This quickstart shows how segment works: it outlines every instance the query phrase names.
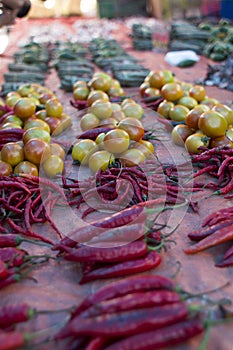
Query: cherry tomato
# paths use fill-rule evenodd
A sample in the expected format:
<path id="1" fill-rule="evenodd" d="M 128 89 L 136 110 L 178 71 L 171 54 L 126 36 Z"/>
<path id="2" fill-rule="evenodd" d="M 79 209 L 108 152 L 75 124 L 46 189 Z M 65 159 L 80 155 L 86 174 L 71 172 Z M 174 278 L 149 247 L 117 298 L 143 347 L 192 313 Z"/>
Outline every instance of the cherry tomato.
<path id="1" fill-rule="evenodd" d="M 177 145 L 182 146 L 184 146 L 184 143 L 188 136 L 189 136 L 194 133 L 193 132 L 192 129 L 190 129 L 187 125 L 179 124 L 181 125 L 176 125 L 173 129 L 171 133 L 172 142 Z"/>
<path id="2" fill-rule="evenodd" d="M 163 76 L 164 76 L 164 80 L 165 84 L 168 83 L 174 82 L 174 77 L 173 73 L 169 70 L 162 70 Z"/>
<path id="3" fill-rule="evenodd" d="M 89 89 L 86 81 L 82 80 L 80 80 L 76 81 L 73 85 L 73 90 L 75 90 L 77 88 L 81 87 L 88 88 Z"/>
<path id="4" fill-rule="evenodd" d="M 28 161 L 22 161 L 15 166 L 14 170 L 14 174 L 29 174 L 34 176 L 38 176 L 38 169 L 36 165 Z"/>
<path id="5" fill-rule="evenodd" d="M 100 133 L 95 140 L 96 144 L 97 144 L 99 149 L 102 150 L 104 149 L 104 138 L 106 134 L 104 133 Z"/>
<path id="6" fill-rule="evenodd" d="M 44 109 L 40 109 L 42 110 L 38 110 L 35 114 L 35 118 L 38 119 L 45 120 L 46 116 L 47 118 L 46 110 Z"/>
<path id="7" fill-rule="evenodd" d="M 144 155 L 146 159 L 151 159 L 154 154 L 154 146 L 150 141 L 146 140 L 140 140 L 137 142 L 135 142 L 132 148 L 136 148 L 140 150 Z"/>
<path id="8" fill-rule="evenodd" d="M 76 87 L 73 91 L 73 96 L 75 100 L 87 100 L 88 96 L 90 92 L 89 88 L 87 87 L 79 86 L 81 87 Z"/>
<path id="9" fill-rule="evenodd" d="M 207 105 L 203 105 L 202 104 L 198 105 L 187 113 L 185 120 L 186 125 L 188 125 L 191 129 L 198 130 L 198 121 L 201 114 L 210 110 L 210 109 Z"/>
<path id="10" fill-rule="evenodd" d="M 144 128 L 140 120 L 133 118 L 128 117 L 120 121 L 118 125 L 118 128 L 123 130 L 127 132 L 131 140 L 138 141 L 144 136 Z"/>
<path id="11" fill-rule="evenodd" d="M 51 143 L 50 146 L 51 155 L 55 155 L 59 157 L 63 160 L 65 159 L 65 152 L 63 148 L 63 147 L 56 143 Z"/>
<path id="12" fill-rule="evenodd" d="M 167 119 L 170 119 L 169 114 L 170 111 L 173 106 L 174 108 L 174 103 L 170 101 L 164 100 L 159 104 L 159 105 L 157 109 L 157 112 L 162 116 Z"/>
<path id="13" fill-rule="evenodd" d="M 144 81 L 139 87 L 139 92 L 142 98 L 143 97 L 145 96 L 145 90 L 150 87 L 150 86 L 149 82 Z"/>
<path id="14" fill-rule="evenodd" d="M 10 142 L 8 143 L 3 145 L 1 152 L 1 160 L 5 162 L 10 164 L 13 167 L 17 165 L 19 163 L 24 160 L 24 150 L 23 146 L 16 142 Z"/>
<path id="15" fill-rule="evenodd" d="M 108 167 L 109 165 L 113 163 L 115 159 L 114 155 L 109 152 L 105 150 L 101 150 L 92 154 L 89 159 L 88 164 L 93 173 L 95 173 L 99 170 L 101 170 L 105 171 Z"/>
<path id="16" fill-rule="evenodd" d="M 201 104 L 207 105 L 209 108 L 213 108 L 216 104 L 220 103 L 219 100 L 215 99 L 216 98 L 211 98 L 206 96 L 201 102 Z"/>
<path id="17" fill-rule="evenodd" d="M 67 129 L 72 126 L 72 121 L 71 117 L 67 114 L 66 113 L 62 113 L 61 117 L 59 118 L 61 121 L 62 127 L 62 131 L 66 130 Z"/>
<path id="18" fill-rule="evenodd" d="M 23 97 L 27 97 L 30 94 L 34 92 L 34 89 L 32 85 L 28 83 L 23 83 L 25 84 L 21 84 L 18 88 L 17 92 Z"/>
<path id="19" fill-rule="evenodd" d="M 94 114 L 97 118 L 101 120 L 111 117 L 112 113 L 112 108 L 111 103 L 112 102 L 108 101 L 101 99 L 100 99 L 93 102 L 90 108 L 90 112 Z"/>
<path id="20" fill-rule="evenodd" d="M 24 124 L 24 129 L 26 130 L 30 128 L 35 127 L 43 129 L 49 133 L 50 133 L 50 128 L 48 124 L 44 121 L 40 119 L 34 118 L 36 119 L 30 119 L 32 120 L 27 119 Z"/>
<path id="21" fill-rule="evenodd" d="M 15 103 L 21 98 L 21 95 L 19 93 L 12 91 L 13 92 L 9 92 L 6 96 L 6 105 L 8 105 L 10 107 L 14 107 Z"/>
<path id="22" fill-rule="evenodd" d="M 123 111 L 121 110 L 115 110 L 114 112 L 113 110 L 111 117 L 118 121 L 120 121 L 126 118 L 126 117 Z"/>
<path id="23" fill-rule="evenodd" d="M 45 141 L 45 142 L 50 143 L 51 137 L 50 138 L 50 133 L 43 129 L 39 127 L 34 127 L 27 129 L 23 134 L 23 142 L 24 144 L 28 142 L 29 140 L 34 138 L 38 138 Z"/>
<path id="24" fill-rule="evenodd" d="M 120 97 L 124 96 L 124 92 L 123 88 L 110 87 L 108 91 L 108 95 L 111 97 L 116 97 L 120 96 Z"/>
<path id="25" fill-rule="evenodd" d="M 35 113 L 36 109 L 36 104 L 31 98 L 27 97 L 23 97 L 19 99 L 18 99 L 13 108 L 14 114 L 15 114 L 19 117 L 24 120 L 31 116 Z"/>
<path id="26" fill-rule="evenodd" d="M 161 94 L 160 89 L 155 88 L 151 87 L 149 87 L 145 89 L 144 96 L 147 97 L 157 97 L 161 96 Z"/>
<path id="27" fill-rule="evenodd" d="M 100 127 L 103 126 L 116 127 L 118 123 L 118 121 L 112 117 L 108 118 L 107 118 L 100 121 L 99 125 Z"/>
<path id="28" fill-rule="evenodd" d="M 51 136 L 56 136 L 62 133 L 63 130 L 62 121 L 60 118 L 52 117 L 47 117 L 46 116 L 45 121 L 49 126 L 50 128 L 50 132 Z"/>
<path id="29" fill-rule="evenodd" d="M 47 92 L 42 92 L 39 97 L 39 102 L 43 105 L 44 105 L 48 102 L 47 101 L 53 98 L 55 98 L 57 97 L 53 94 L 55 93 L 49 92 L 45 91 Z"/>
<path id="30" fill-rule="evenodd" d="M 206 95 L 206 91 L 204 86 L 200 85 L 196 85 L 192 86 L 189 90 L 189 96 L 193 97 L 196 101 L 200 102 L 205 99 Z"/>
<path id="31" fill-rule="evenodd" d="M 184 92 L 180 84 L 176 82 L 171 82 L 173 83 L 168 83 L 164 85 L 163 86 L 161 89 L 161 93 L 164 98 L 169 101 L 176 101 L 180 99 L 183 96 Z"/>
<path id="32" fill-rule="evenodd" d="M 9 122 L 5 122 L 1 125 L 0 130 L 9 129 L 19 128 L 19 129 L 23 128 L 17 123 Z"/>
<path id="33" fill-rule="evenodd" d="M 18 116 L 14 115 L 10 115 L 4 119 L 4 124 L 9 122 L 10 123 L 16 124 L 20 126 L 21 128 L 23 125 L 23 121 Z"/>
<path id="34" fill-rule="evenodd" d="M 159 70 L 154 70 L 149 73 L 148 81 L 151 87 L 154 88 L 160 89 L 165 83 L 165 78 L 163 72 Z"/>
<path id="35" fill-rule="evenodd" d="M 27 141 L 25 145 L 24 144 L 24 149 L 25 159 L 29 161 L 38 166 L 45 160 L 49 157 L 51 153 L 50 150 L 50 146 L 48 143 L 41 139 L 34 138 Z"/>
<path id="36" fill-rule="evenodd" d="M 121 111 L 121 105 L 117 103 L 114 103 L 114 102 L 110 105 L 112 106 L 112 110 L 113 112 L 120 111 Z"/>
<path id="37" fill-rule="evenodd" d="M 101 76 L 95 76 L 90 80 L 89 84 L 92 89 L 99 90 L 106 92 L 109 90 L 110 86 L 110 80 L 108 79 L 103 75 Z"/>
<path id="38" fill-rule="evenodd" d="M 51 117 L 55 117 L 58 118 L 62 115 L 63 109 L 63 107 L 60 101 L 55 97 L 52 98 L 45 102 L 45 108 L 47 116 Z"/>
<path id="39" fill-rule="evenodd" d="M 123 104 L 122 109 L 126 117 L 131 117 L 137 119 L 141 119 L 143 117 L 144 113 L 144 111 L 141 105 L 135 102 L 131 103 L 128 102 L 128 103 Z"/>
<path id="40" fill-rule="evenodd" d="M 121 129 L 114 129 L 108 132 L 107 132 L 104 138 L 104 147 L 107 152 L 115 154 L 117 153 L 121 153 L 128 149 L 128 148 L 130 144 L 130 138 L 129 134 L 125 131 Z"/>
<path id="41" fill-rule="evenodd" d="M 183 121 L 185 121 L 186 116 L 189 111 L 189 109 L 183 105 L 178 104 L 176 105 L 170 109 L 169 114 L 170 119 L 178 122 Z"/>
<path id="42" fill-rule="evenodd" d="M 205 112 L 199 117 L 198 124 L 199 129 L 203 131 L 204 134 L 212 138 L 222 136 L 225 134 L 228 127 L 228 124 L 225 118 L 219 113 L 212 110 Z"/>
<path id="43" fill-rule="evenodd" d="M 134 99 L 130 98 L 126 98 L 122 101 L 121 106 L 122 109 L 126 104 L 131 103 L 129 104 L 133 103 L 137 103 L 136 102 Z"/>
<path id="44" fill-rule="evenodd" d="M 196 99 L 190 96 L 185 96 L 181 97 L 178 101 L 178 104 L 180 104 L 186 107 L 191 110 L 192 109 L 198 105 L 198 103 Z"/>
<path id="45" fill-rule="evenodd" d="M 185 147 L 188 152 L 192 154 L 193 152 L 194 154 L 203 153 L 201 152 L 203 151 L 198 148 L 202 146 L 204 147 L 208 147 L 209 145 L 209 138 L 203 134 L 199 133 L 194 133 L 186 138 L 185 143 Z"/>
<path id="46" fill-rule="evenodd" d="M 80 127 L 82 131 L 84 131 L 97 127 L 99 124 L 99 120 L 97 116 L 95 114 L 91 113 L 85 113 L 80 120 Z"/>
<path id="47" fill-rule="evenodd" d="M 43 163 L 43 170 L 46 176 L 50 177 L 54 177 L 59 174 L 62 174 L 64 169 L 64 163 L 62 159 L 59 156 L 55 155 L 50 155 Z"/>
<path id="48" fill-rule="evenodd" d="M 108 94 L 103 91 L 99 90 L 92 90 L 89 94 L 87 100 L 87 105 L 90 107 L 93 103 L 94 101 L 99 100 L 109 101 L 109 98 Z"/>
<path id="49" fill-rule="evenodd" d="M 13 171 L 13 170 L 12 166 L 8 163 L 2 160 L 0 160 L 0 176 L 9 176 Z"/>
<path id="50" fill-rule="evenodd" d="M 227 105 L 218 103 L 219 104 L 217 104 L 211 109 L 219 113 L 223 116 L 224 116 L 227 121 L 228 125 L 229 125 L 233 124 L 233 110 L 228 106 Z"/>
<path id="51" fill-rule="evenodd" d="M 98 151 L 98 146 L 95 141 L 88 139 L 83 139 L 85 140 L 81 140 L 74 144 L 72 150 L 72 157 L 74 161 L 77 161 L 83 165 L 87 165 L 88 163 L 89 158 L 94 152 Z"/>
<path id="52" fill-rule="evenodd" d="M 145 160 L 145 156 L 143 152 L 139 149 L 135 148 L 130 148 L 121 154 L 119 158 L 123 164 L 124 166 L 129 167 L 133 166 L 138 165 L 144 161 Z"/>

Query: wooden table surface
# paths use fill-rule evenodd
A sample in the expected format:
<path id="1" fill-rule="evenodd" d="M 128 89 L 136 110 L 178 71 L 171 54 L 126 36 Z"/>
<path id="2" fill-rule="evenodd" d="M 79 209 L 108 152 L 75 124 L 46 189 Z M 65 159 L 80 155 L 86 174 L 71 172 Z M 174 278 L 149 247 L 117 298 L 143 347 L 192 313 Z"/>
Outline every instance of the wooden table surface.
<path id="1" fill-rule="evenodd" d="M 180 223 L 172 238 L 176 243 L 167 246 L 167 251 L 162 251 L 162 264 L 152 272 L 170 277 L 174 274 L 177 268 L 177 262 L 180 262 L 180 270 L 175 278 L 177 283 L 186 290 L 195 293 L 211 290 L 224 285 L 228 281 L 233 282 L 233 268 L 218 269 L 214 265 L 217 257 L 221 256 L 227 245 L 220 246 L 195 255 L 186 255 L 183 251 L 189 244 L 187 233 L 200 227 L 204 217 L 220 208 L 232 205 L 231 201 L 219 197 L 205 198 L 208 192 L 202 192 L 194 195 L 195 200 L 199 201 L 199 211 L 195 213 L 184 208 L 176 209 L 176 213 L 170 213 L 173 224 Z M 0 292 L 1 299 L 0 306 L 9 303 L 26 302 L 39 310 L 43 309 L 56 310 L 67 308 L 79 304 L 84 297 L 110 281 L 99 281 L 80 286 L 78 282 L 80 278 L 80 269 L 78 264 L 63 261 L 61 262 L 52 260 L 34 269 L 31 275 L 37 282 L 27 279 L 6 288 Z M 130 42 L 124 31 L 122 30 L 116 34 L 119 41 L 125 44 L 129 52 L 142 60 L 144 65 L 150 69 L 171 69 L 179 79 L 190 82 L 205 76 L 208 63 L 214 63 L 201 56 L 199 63 L 190 68 L 175 68 L 168 65 L 164 60 L 164 52 L 136 52 L 130 46 Z M 34 27 L 46 23 L 41 20 L 29 20 L 17 23 L 10 33 L 10 43 L 5 55 L 0 56 L 0 83 L 4 82 L 2 74 L 7 70 L 7 64 L 12 61 L 12 54 L 18 49 L 17 45 L 20 40 L 30 37 L 30 30 Z M 78 112 L 71 107 L 69 102 L 72 93 L 67 93 L 59 89 L 59 81 L 54 71 L 46 80 L 46 85 L 54 90 L 63 103 L 65 111 L 72 116 L 73 124 L 72 128 L 65 132 L 61 138 L 72 141 L 79 132 Z M 212 327 L 206 350 L 233 350 L 233 340 L 232 323 Z M 60 312 L 49 316 L 47 315 L 39 316 L 20 326 L 20 329 L 32 332 L 51 327 L 51 333 L 57 330 L 67 319 L 67 312 Z M 233 92 L 219 89 L 215 87 L 206 87 L 209 96 L 217 98 L 220 102 L 229 104 L 233 99 Z M 183 160 L 183 149 L 179 147 L 174 147 L 168 139 L 158 151 L 160 156 L 164 157 L 164 147 L 169 151 L 168 157 L 175 157 L 175 163 Z M 226 298 L 233 300 L 233 289 L 232 284 L 210 296 L 215 300 Z M 179 350 L 197 350 L 202 337 L 198 337 L 189 343 L 171 348 Z M 163 126 L 158 123 L 156 113 L 148 110 L 143 121 L 145 125 L 158 125 L 161 129 Z M 42 233 L 54 240 L 58 240 L 56 233 L 50 229 L 48 225 L 34 227 L 35 231 Z M 36 347 L 41 350 L 52 350 L 55 346 L 59 350 L 69 349 L 64 341 L 56 344 L 50 343 Z M 31 254 L 49 253 L 51 249 L 25 244 L 22 246 L 29 250 Z M 76 18 L 72 19 L 61 20 L 70 28 Z M 65 211 L 62 213 L 64 226 L 70 224 Z M 47 19 L 46 24 L 58 23 L 59 19 Z M 164 135 L 168 136 L 165 131 Z"/>

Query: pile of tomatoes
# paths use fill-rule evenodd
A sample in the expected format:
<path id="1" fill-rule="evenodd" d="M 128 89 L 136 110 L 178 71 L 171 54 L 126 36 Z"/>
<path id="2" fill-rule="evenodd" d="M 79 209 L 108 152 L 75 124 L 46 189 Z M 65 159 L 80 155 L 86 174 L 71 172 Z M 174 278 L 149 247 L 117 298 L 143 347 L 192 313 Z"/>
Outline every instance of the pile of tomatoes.
<path id="1" fill-rule="evenodd" d="M 140 93 L 142 97 L 160 97 L 163 99 L 157 107 L 157 112 L 164 118 L 170 120 L 175 125 L 171 134 L 173 143 L 185 147 L 189 153 L 201 153 L 203 148 L 213 148 L 218 146 L 227 145 L 233 148 L 233 111 L 229 106 L 222 104 L 216 99 L 207 96 L 205 87 L 201 85 L 197 85 L 177 80 L 170 71 L 164 70 L 155 70 L 150 72 L 140 87 Z"/>
<path id="2" fill-rule="evenodd" d="M 24 173 L 31 174 L 37 176 L 41 166 L 46 176 L 54 176 L 63 171 L 65 154 L 64 150 L 59 144 L 52 142 L 51 136 L 58 135 L 72 124 L 70 116 L 63 112 L 63 106 L 55 94 L 47 88 L 38 84 L 22 84 L 17 91 L 13 91 L 8 93 L 5 100 L 1 104 L 8 112 L 1 111 L 1 119 L 0 130 L 12 130 L 23 129 L 22 141 L 12 142 L 8 142 L 4 144 L 1 150 L 0 175 L 4 175 Z"/>

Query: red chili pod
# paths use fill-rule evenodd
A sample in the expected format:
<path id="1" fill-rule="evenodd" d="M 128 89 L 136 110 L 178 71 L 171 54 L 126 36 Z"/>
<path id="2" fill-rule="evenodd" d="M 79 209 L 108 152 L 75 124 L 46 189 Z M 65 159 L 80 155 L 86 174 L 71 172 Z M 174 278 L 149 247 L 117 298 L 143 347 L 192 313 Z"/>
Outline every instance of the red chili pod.
<path id="1" fill-rule="evenodd" d="M 0 307 L 0 328 L 6 328 L 18 323 L 28 321 L 35 313 L 36 312 L 25 303 L 22 304 L 16 305 L 5 305 Z"/>
<path id="2" fill-rule="evenodd" d="M 23 347 L 25 343 L 24 336 L 21 332 L 15 330 L 15 331 L 4 332 L 0 332 L 0 350 L 13 350 L 18 349 Z"/>

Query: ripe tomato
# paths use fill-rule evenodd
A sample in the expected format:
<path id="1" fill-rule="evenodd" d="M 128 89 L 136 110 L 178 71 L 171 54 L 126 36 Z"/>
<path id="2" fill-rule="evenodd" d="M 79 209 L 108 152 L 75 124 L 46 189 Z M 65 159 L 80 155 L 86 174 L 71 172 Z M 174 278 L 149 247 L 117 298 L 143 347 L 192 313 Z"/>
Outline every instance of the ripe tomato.
<path id="1" fill-rule="evenodd" d="M 212 138 L 222 136 L 225 134 L 228 127 L 228 124 L 225 118 L 219 113 L 212 110 L 205 112 L 199 117 L 198 124 L 199 129 L 203 131 L 204 134 Z"/>
<path id="2" fill-rule="evenodd" d="M 31 116 L 35 113 L 36 109 L 36 104 L 32 98 L 27 97 L 23 97 L 19 99 L 18 99 L 13 108 L 14 114 L 24 120 Z"/>
<path id="3" fill-rule="evenodd" d="M 97 118 L 101 120 L 111 117 L 112 112 L 112 108 L 111 103 L 110 101 L 102 100 L 104 99 L 100 99 L 93 102 L 90 108 L 90 112 L 94 114 Z"/>
<path id="4" fill-rule="evenodd" d="M 13 171 L 13 170 L 12 166 L 8 163 L 2 160 L 0 160 L 0 176 L 9 176 Z"/>
<path id="5" fill-rule="evenodd" d="M 73 96 L 75 100 L 87 100 L 88 96 L 90 92 L 89 88 L 86 86 L 87 87 L 81 86 L 80 87 L 76 87 L 73 91 Z"/>
<path id="6" fill-rule="evenodd" d="M 173 106 L 174 108 L 174 103 L 170 101 L 164 100 L 159 104 L 159 105 L 157 109 L 157 112 L 162 116 L 167 119 L 170 119 L 169 114 L 170 111 Z"/>
<path id="7" fill-rule="evenodd" d="M 89 160 L 89 158 L 94 152 L 98 151 L 98 146 L 95 141 L 88 139 L 83 139 L 85 140 L 81 140 L 74 144 L 72 150 L 72 157 L 74 161 L 77 161 L 83 165 L 87 165 Z"/>
<path id="8" fill-rule="evenodd" d="M 103 75 L 101 76 L 92 76 L 94 77 L 90 80 L 89 85 L 92 89 L 96 90 L 100 90 L 106 92 L 109 90 L 110 86 L 110 80 L 108 79 Z"/>
<path id="9" fill-rule="evenodd" d="M 154 88 L 160 89 L 165 83 L 165 78 L 163 72 L 159 70 L 153 70 L 155 71 L 151 71 L 148 76 L 148 81 L 151 87 Z"/>
<path id="10" fill-rule="evenodd" d="M 211 109 L 219 113 L 223 116 L 224 116 L 227 121 L 228 125 L 229 125 L 233 124 L 233 111 L 229 106 L 222 104 L 218 103 L 220 104 L 217 104 Z"/>
<path id="11" fill-rule="evenodd" d="M 10 92 L 6 95 L 6 104 L 10 107 L 14 107 L 15 103 L 21 98 L 21 95 L 19 93 L 12 91 Z"/>
<path id="12" fill-rule="evenodd" d="M 55 97 L 51 98 L 45 103 L 45 108 L 47 116 L 59 118 L 62 114 L 63 110 L 63 107 L 60 101 Z"/>
<path id="13" fill-rule="evenodd" d="M 150 141 L 144 140 L 139 140 L 139 142 L 135 142 L 132 148 L 136 148 L 140 150 L 144 155 L 146 159 L 151 159 L 154 154 L 154 146 Z"/>
<path id="14" fill-rule="evenodd" d="M 189 136 L 194 133 L 193 132 L 192 129 L 190 129 L 187 125 L 179 124 L 181 125 L 176 125 L 173 129 L 171 133 L 172 142 L 177 145 L 182 146 L 184 146 L 184 143 L 188 136 Z"/>
<path id="15" fill-rule="evenodd" d="M 190 110 L 197 106 L 198 104 L 197 100 L 194 98 L 190 96 L 184 96 L 179 99 L 178 104 L 180 104 L 186 107 Z"/>
<path id="16" fill-rule="evenodd" d="M 118 121 L 112 117 L 108 118 L 107 118 L 100 121 L 99 125 L 101 128 L 101 126 L 116 127 L 118 123 Z"/>
<path id="17" fill-rule="evenodd" d="M 45 121 L 49 126 L 50 128 L 50 132 L 51 136 L 56 136 L 62 133 L 63 130 L 62 121 L 60 118 L 52 117 L 47 117 L 46 116 Z"/>
<path id="18" fill-rule="evenodd" d="M 155 88 L 151 87 L 149 87 L 145 89 L 144 94 L 145 97 L 157 97 L 161 96 L 161 94 L 160 89 Z"/>
<path id="19" fill-rule="evenodd" d="M 25 159 L 29 161 L 38 166 L 49 157 L 51 153 L 50 150 L 50 145 L 42 139 L 41 139 L 36 138 L 28 140 L 24 146 L 24 149 Z"/>
<path id="20" fill-rule="evenodd" d="M 207 112 L 209 109 L 210 108 L 206 105 L 202 105 L 200 104 L 188 112 L 185 118 L 185 122 L 189 127 L 190 128 L 196 130 L 198 129 L 198 121 L 200 116 L 203 112 Z"/>
<path id="21" fill-rule="evenodd" d="M 95 173 L 99 170 L 101 170 L 105 171 L 108 167 L 109 165 L 113 163 L 115 159 L 114 155 L 109 152 L 105 150 L 101 150 L 92 154 L 89 159 L 88 164 L 93 173 Z"/>
<path id="22" fill-rule="evenodd" d="M 97 127 L 99 124 L 99 120 L 97 116 L 95 114 L 91 113 L 85 113 L 80 120 L 80 127 L 82 131 L 84 131 Z"/>
<path id="23" fill-rule="evenodd" d="M 4 119 L 4 124 L 9 122 L 10 123 L 16 124 L 20 126 L 21 127 L 23 127 L 23 121 L 18 116 L 14 115 L 10 115 Z"/>
<path id="24" fill-rule="evenodd" d="M 10 164 L 13 167 L 17 165 L 19 163 L 24 160 L 24 149 L 22 145 L 16 142 L 10 142 L 8 143 L 3 145 L 1 152 L 1 160 L 5 162 Z"/>
<path id="25" fill-rule="evenodd" d="M 200 85 L 195 85 L 191 87 L 189 91 L 189 96 L 193 97 L 196 101 L 200 102 L 205 99 L 206 95 L 206 91 L 204 86 Z"/>
<path id="26" fill-rule="evenodd" d="M 42 110 L 38 110 L 35 114 L 35 118 L 38 119 L 45 120 L 46 116 L 47 118 L 46 110 L 44 109 L 40 109 Z"/>
<path id="27" fill-rule="evenodd" d="M 74 90 L 79 87 L 84 87 L 88 88 L 87 82 L 83 80 L 77 80 L 73 85 L 73 90 Z"/>
<path id="28" fill-rule="evenodd" d="M 144 114 L 144 110 L 140 104 L 134 102 L 130 103 L 129 102 L 122 105 L 122 109 L 126 117 L 132 117 L 130 118 L 140 119 L 142 118 Z"/>
<path id="29" fill-rule="evenodd" d="M 121 154 L 119 158 L 120 159 L 124 166 L 129 167 L 133 166 L 138 165 L 144 161 L 145 160 L 145 156 L 141 150 L 136 148 L 130 148 Z"/>
<path id="30" fill-rule="evenodd" d="M 180 99 L 183 96 L 184 92 L 180 84 L 176 82 L 172 82 L 164 85 L 163 86 L 161 89 L 161 93 L 164 98 L 169 101 L 176 101 Z"/>
<path id="31" fill-rule="evenodd" d="M 138 141 L 144 136 L 144 128 L 140 120 L 130 117 L 129 117 L 120 121 L 118 125 L 118 128 L 123 130 L 127 132 L 131 140 Z"/>
<path id="32" fill-rule="evenodd" d="M 57 155 L 59 157 L 63 160 L 65 159 L 65 152 L 63 148 L 63 147 L 56 143 L 51 143 L 50 146 L 51 155 Z"/>
<path id="33" fill-rule="evenodd" d="M 109 97 L 108 94 L 103 91 L 99 90 L 92 90 L 89 94 L 87 100 L 87 105 L 90 107 L 93 103 L 95 101 L 101 99 L 99 100 L 109 101 Z"/>
<path id="34" fill-rule="evenodd" d="M 36 165 L 28 161 L 24 161 L 17 164 L 14 169 L 14 174 L 29 174 L 34 176 L 38 176 L 38 169 Z"/>
<path id="35" fill-rule="evenodd" d="M 5 122 L 0 126 L 0 130 L 9 129 L 19 128 L 20 129 L 22 128 L 19 124 L 11 122 Z"/>
<path id="36" fill-rule="evenodd" d="M 54 177 L 59 174 L 62 174 L 64 169 L 64 163 L 62 159 L 59 156 L 55 155 L 50 155 L 43 163 L 43 170 L 46 176 L 50 177 Z"/>
<path id="37" fill-rule="evenodd" d="M 118 121 L 118 122 L 126 118 L 126 117 L 123 111 L 121 110 L 115 110 L 114 112 L 113 110 L 111 117 Z"/>
<path id="38" fill-rule="evenodd" d="M 103 150 L 104 148 L 104 138 L 106 134 L 105 133 L 101 133 L 96 137 L 95 141 L 98 146 L 99 150 Z"/>
<path id="39" fill-rule="evenodd" d="M 208 147 L 209 143 L 209 139 L 206 135 L 199 133 L 195 133 L 191 135 L 187 137 L 187 138 L 185 141 L 185 147 L 188 152 L 192 154 L 193 153 L 195 154 L 202 153 L 202 150 L 199 149 L 200 146 L 207 147 Z"/>
<path id="40" fill-rule="evenodd" d="M 31 139 L 36 138 L 38 138 L 45 141 L 45 142 L 50 143 L 51 137 L 50 138 L 50 133 L 43 129 L 39 127 L 34 127 L 27 129 L 23 134 L 23 142 L 24 144 Z"/>
<path id="41" fill-rule="evenodd" d="M 220 103 L 219 100 L 215 99 L 216 98 L 211 98 L 206 96 L 201 102 L 201 104 L 207 105 L 209 108 L 213 108 L 216 104 Z"/>
<path id="42" fill-rule="evenodd" d="M 185 121 L 186 116 L 189 111 L 189 109 L 183 105 L 178 104 L 176 105 L 170 109 L 169 114 L 170 119 L 178 122 L 183 121 Z"/>
<path id="43" fill-rule="evenodd" d="M 49 123 L 47 123 L 43 120 L 35 118 L 36 119 L 27 119 L 24 124 L 24 129 L 26 130 L 33 127 L 41 128 L 48 132 L 49 134 L 50 132 L 50 128 L 48 124 Z"/>
<path id="44" fill-rule="evenodd" d="M 104 138 L 104 146 L 105 150 L 109 152 L 114 154 L 121 153 L 128 149 L 128 148 L 130 144 L 130 138 L 129 134 L 125 131 L 121 129 L 114 129 L 108 132 L 107 132 Z"/>
<path id="45" fill-rule="evenodd" d="M 139 87 L 139 92 L 142 98 L 143 97 L 145 96 L 145 90 L 150 87 L 150 85 L 148 81 L 146 82 L 145 80 Z"/>

